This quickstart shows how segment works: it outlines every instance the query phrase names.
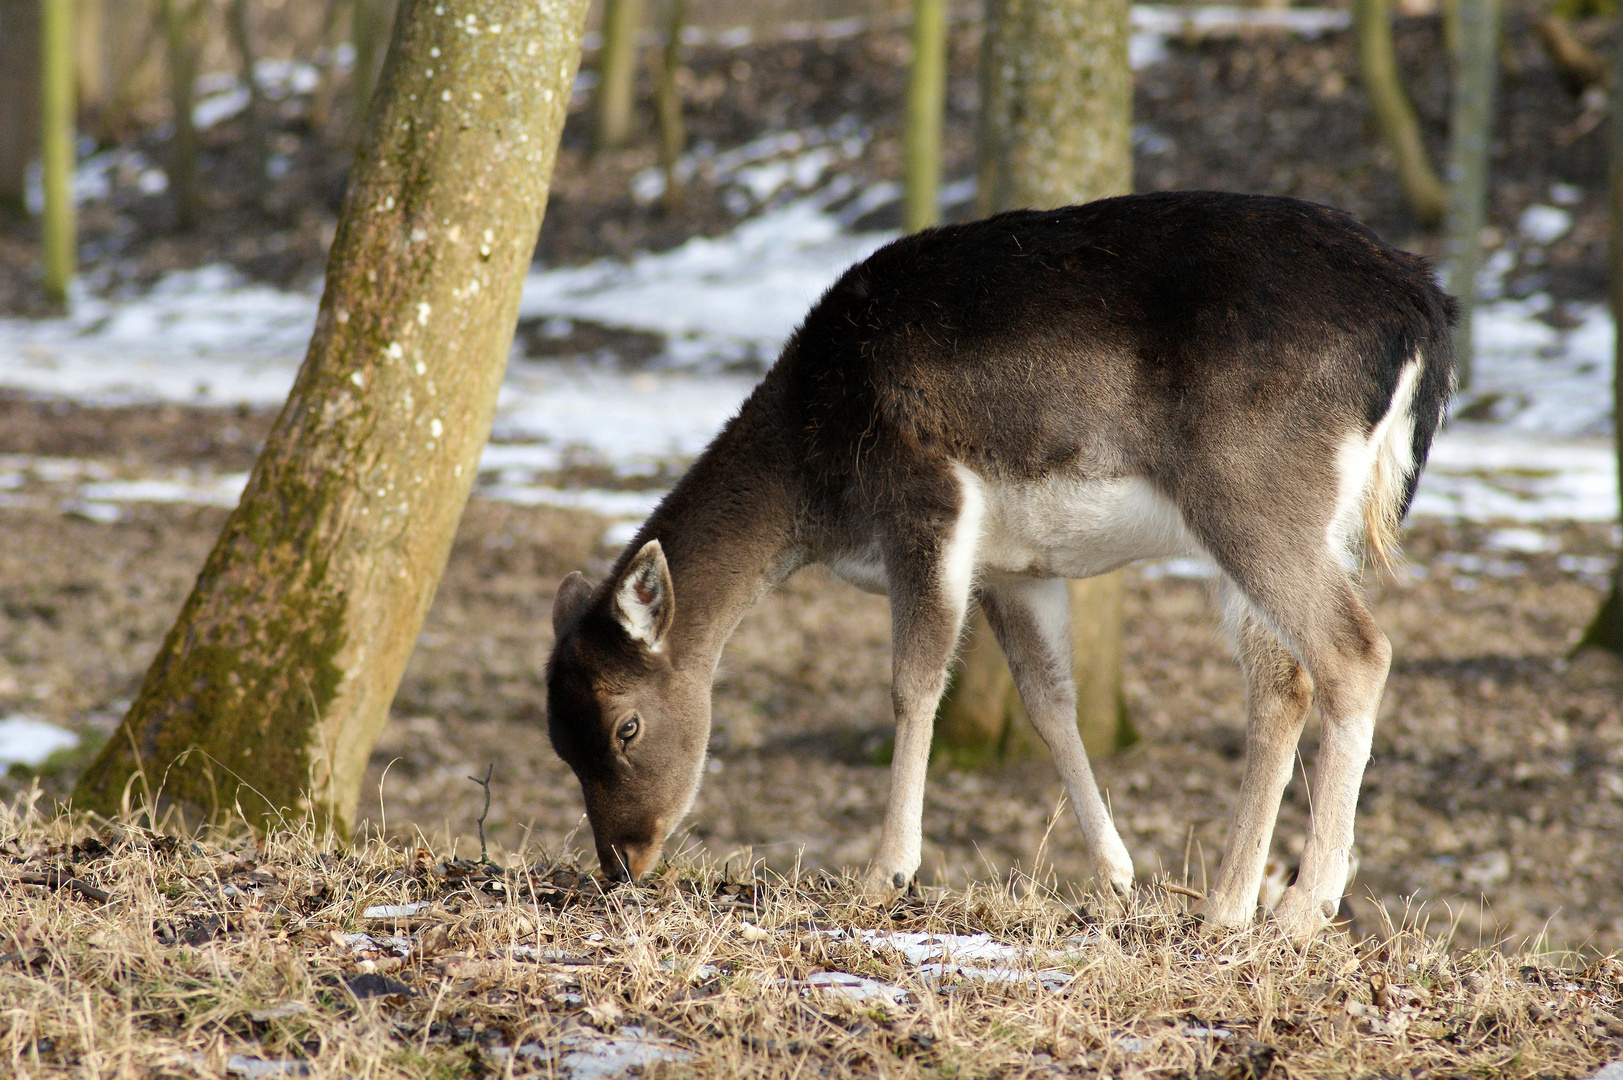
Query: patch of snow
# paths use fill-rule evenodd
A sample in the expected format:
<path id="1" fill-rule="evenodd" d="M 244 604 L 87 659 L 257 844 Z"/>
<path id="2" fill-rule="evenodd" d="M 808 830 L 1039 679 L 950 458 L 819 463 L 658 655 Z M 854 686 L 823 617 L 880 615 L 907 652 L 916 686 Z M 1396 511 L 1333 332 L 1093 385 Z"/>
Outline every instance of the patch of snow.
<path id="1" fill-rule="evenodd" d="M 1517 225 L 1518 233 L 1524 238 L 1536 244 L 1547 245 L 1565 235 L 1572 227 L 1572 214 L 1567 210 L 1545 204 L 1534 204 L 1527 207 L 1519 217 Z"/>
<path id="2" fill-rule="evenodd" d="M 363 910 L 362 917 L 368 919 L 396 919 L 412 917 L 429 908 L 430 904 L 426 902 L 413 902 L 404 904 L 390 904 L 369 906 Z"/>
<path id="3" fill-rule="evenodd" d="M 574 1080 L 605 1080 L 620 1076 L 632 1068 L 646 1069 L 660 1063 L 679 1063 L 691 1060 L 691 1054 L 671 1044 L 646 1038 L 637 1027 L 622 1028 L 620 1037 L 592 1037 L 580 1034 L 565 1035 L 554 1048 L 538 1043 L 520 1044 L 515 1055 L 535 1061 L 556 1063 L 558 1075 Z"/>
<path id="4" fill-rule="evenodd" d="M 1623 1060 L 1619 1060 L 1603 1067 L 1590 1078 L 1590 1080 L 1623 1080 Z"/>
<path id="5" fill-rule="evenodd" d="M 271 1077 L 301 1077 L 310 1075 L 310 1068 L 307 1062 L 294 1059 L 259 1059 L 238 1054 L 229 1056 L 226 1062 L 226 1072 L 231 1075 L 245 1077 L 249 1080 L 260 1080 Z"/>
<path id="6" fill-rule="evenodd" d="M 822 991 L 857 1001 L 879 1000 L 898 1004 L 905 1003 L 909 996 L 908 991 L 888 983 L 864 977 L 836 971 L 814 972 L 803 980 L 783 980 L 780 984 L 803 992 Z"/>
<path id="7" fill-rule="evenodd" d="M 1505 528 L 1492 531 L 1485 539 L 1484 546 L 1491 550 L 1533 554 L 1558 551 L 1561 545 L 1558 539 L 1540 530 L 1528 528 Z"/>
<path id="8" fill-rule="evenodd" d="M 399 936 L 376 936 L 365 933 L 351 933 L 343 935 L 344 944 L 353 952 L 388 952 L 398 956 L 408 956 L 411 951 L 411 943 L 409 939 Z"/>
<path id="9" fill-rule="evenodd" d="M 15 764 L 37 767 L 58 751 L 73 749 L 81 742 L 77 734 L 38 718 L 24 715 L 13 715 L 0 719 L 0 767 Z"/>
<path id="10" fill-rule="evenodd" d="M 101 482 L 82 485 L 78 490 L 82 499 L 95 503 L 146 502 L 198 504 L 234 508 L 240 500 L 248 479 L 248 473 L 234 473 L 194 482 L 158 479 Z"/>

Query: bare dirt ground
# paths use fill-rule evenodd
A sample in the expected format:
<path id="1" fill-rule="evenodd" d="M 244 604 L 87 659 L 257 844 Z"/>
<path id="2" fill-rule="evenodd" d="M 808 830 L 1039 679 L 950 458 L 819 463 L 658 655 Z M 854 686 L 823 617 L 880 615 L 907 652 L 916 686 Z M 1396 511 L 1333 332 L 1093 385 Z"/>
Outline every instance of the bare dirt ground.
<path id="1" fill-rule="evenodd" d="M 1615 547 L 1611 529 L 1572 525 L 1550 528 L 1561 551 L 1520 556 L 1483 550 L 1488 530 L 1422 522 L 1409 530 L 1410 572 L 1366 579 L 1373 607 L 1397 651 L 1358 819 L 1362 865 L 1349 911 L 1357 931 L 1378 927 L 1372 899 L 1399 913 L 1408 903 L 1431 904 L 1434 930 L 1456 921 L 1458 942 L 1540 939 L 1545 946 L 1616 950 L 1623 939 L 1623 677 L 1607 661 L 1562 659 L 1602 595 L 1597 577 L 1562 567 L 1602 565 Z M 549 604 L 556 582 L 571 568 L 601 573 L 612 553 L 599 545 L 605 522 L 591 515 L 474 501 L 376 755 L 362 808 L 366 821 L 398 837 L 421 832 L 469 852 L 481 800 L 468 776 L 496 764 L 488 832 L 505 845 L 586 843 L 578 788 L 545 739 L 542 673 L 550 642 Z M 887 606 L 812 570 L 763 603 L 740 628 L 718 672 L 712 770 L 680 842 L 719 860 L 764 859 L 770 867 L 860 867 L 875 843 L 887 772 L 878 759 L 889 731 Z M 94 737 L 110 730 L 184 597 L 224 517 L 220 509 L 136 504 L 111 525 L 61 513 L 40 480 L 0 513 L 0 712 L 43 715 Z M 1168 873 L 1197 887 L 1216 867 L 1243 758 L 1243 693 L 1202 583 L 1134 572 L 1128 575 L 1126 663 L 1130 710 L 1143 740 L 1098 769 L 1141 873 Z M 958 885 L 1043 861 L 1071 882 L 1084 873 L 1079 831 L 1067 816 L 1047 832 L 1061 789 L 1048 762 L 1025 762 L 985 773 L 941 772 L 928 789 L 924 881 Z M 241 463 L 219 447 L 252 440 L 267 418 L 187 409 L 54 411 L 51 404 L 8 402 L 0 452 L 67 453 L 123 470 L 148 452 L 155 460 Z M 1288 791 L 1275 845 L 1281 863 L 1298 853 L 1309 807 L 1299 775 Z M 66 795 L 83 755 L 58 762 L 44 776 L 47 792 Z M 31 782 L 20 771 L 0 784 L 8 798 Z M 1302 752 L 1311 769 L 1315 734 L 1311 724 Z M 31 430 L 44 442 L 16 445 Z"/>

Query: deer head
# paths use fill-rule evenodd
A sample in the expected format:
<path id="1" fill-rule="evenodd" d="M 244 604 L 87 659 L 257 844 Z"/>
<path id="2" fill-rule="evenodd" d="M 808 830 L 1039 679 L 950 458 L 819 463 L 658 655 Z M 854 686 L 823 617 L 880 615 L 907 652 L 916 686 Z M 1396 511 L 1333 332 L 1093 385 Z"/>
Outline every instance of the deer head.
<path id="1" fill-rule="evenodd" d="M 557 754 L 572 767 L 580 783 L 604 875 L 616 880 L 635 879 L 657 862 L 667 835 L 689 810 L 699 787 L 711 723 L 710 671 L 704 663 L 684 665 L 670 633 L 675 617 L 675 596 L 665 555 L 658 540 L 650 540 L 611 578 L 595 590 L 578 571 L 563 579 L 552 607 L 555 644 L 547 675 L 549 737 Z"/>

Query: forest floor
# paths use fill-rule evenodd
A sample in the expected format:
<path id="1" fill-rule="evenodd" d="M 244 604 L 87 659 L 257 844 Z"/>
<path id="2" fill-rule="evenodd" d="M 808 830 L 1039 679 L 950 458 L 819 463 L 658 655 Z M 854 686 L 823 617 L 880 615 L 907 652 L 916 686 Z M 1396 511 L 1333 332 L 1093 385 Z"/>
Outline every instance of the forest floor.
<path id="1" fill-rule="evenodd" d="M 1361 868 L 1345 912 L 1353 939 L 1386 940 L 1389 920 L 1426 922 L 1458 952 L 1504 942 L 1501 958 L 1468 960 L 1526 981 L 1522 951 L 1604 953 L 1623 948 L 1623 671 L 1598 658 L 1565 656 L 1597 605 L 1619 541 L 1612 526 L 1558 521 L 1521 528 L 1420 519 L 1409 526 L 1407 570 L 1365 579 L 1374 610 L 1396 653 L 1358 818 Z M 224 520 L 219 507 L 133 502 L 105 521 L 75 499 L 86 478 L 246 471 L 273 415 L 263 410 L 154 405 L 107 407 L 0 395 L 0 473 L 13 477 L 0 500 L 0 714 L 40 715 L 85 737 L 78 750 L 0 779 L 0 800 L 62 797 L 128 702 Z M 405 847 L 354 856 L 405 899 L 446 901 L 454 891 L 413 870 L 412 844 L 432 846 L 435 860 L 473 857 L 481 792 L 466 777 L 496 763 L 488 835 L 549 874 L 586 843 L 578 787 L 546 743 L 542 687 L 552 591 L 564 572 L 607 568 L 606 520 L 588 513 L 474 499 L 365 786 L 363 825 Z M 679 840 L 685 861 L 660 905 L 760 873 L 858 868 L 872 852 L 885 788 L 889 653 L 885 603 L 810 571 L 761 604 L 737 633 L 718 673 L 711 773 Z M 1307 40 L 1275 35 L 1169 43 L 1169 59 L 1138 73 L 1136 170 L 1141 189 L 1202 186 L 1295 194 L 1343 206 L 1418 251 L 1437 247 L 1404 212 L 1384 153 L 1371 147 L 1348 34 Z M 1162 564 L 1127 572 L 1127 702 L 1141 741 L 1097 767 L 1140 873 L 1200 888 L 1215 869 L 1244 754 L 1242 687 L 1200 582 Z M 147 285 L 169 270 L 224 260 L 255 279 L 297 286 L 318 274 L 343 181 L 335 149 L 291 122 L 278 134 L 291 166 L 271 198 L 249 200 L 230 122 L 211 130 L 208 163 L 221 204 L 197 236 L 168 233 L 164 203 L 123 184 L 84 215 L 89 284 L 112 295 Z M 1508 294 L 1550 293 L 1556 322 L 1566 305 L 1600 298 L 1605 283 L 1602 138 L 1514 16 L 1491 216 L 1512 256 L 1501 277 Z M 852 114 L 871 129 L 851 167 L 876 182 L 895 178 L 906 44 L 896 32 L 691 50 L 690 133 L 723 149 L 778 131 L 832 126 Z M 963 913 L 1023 871 L 1081 886 L 1081 837 L 1068 818 L 1050 827 L 1061 789 L 1049 763 L 1032 761 L 976 773 L 940 770 L 928 788 L 922 882 L 937 908 L 897 921 L 905 929 L 1007 933 L 1012 915 Z M 564 265 L 725 233 L 761 206 L 698 177 L 678 215 L 632 193 L 654 153 L 643 147 L 586 159 L 578 122 L 568 129 L 538 257 Z M 1367 1067 L 1497 1075 L 1574 1075 L 1623 1049 L 1562 1012 L 1568 999 L 1540 989 L 1530 1006 L 1451 998 L 1426 1024 L 1476 1015 L 1457 1043 L 1480 1057 L 1370 1062 Z M 879 1022 L 850 1019 L 839 1036 L 805 1014 L 739 1028 L 696 1005 L 692 1015 L 728 1031 L 736 1062 L 801 1047 L 820 1062 L 943 1060 L 935 1040 L 973 1042 L 958 997 L 913 996 L 920 1010 Z M 657 958 L 613 931 L 615 955 L 570 983 L 555 970 L 524 970 L 525 984 L 637 1006 L 627 1016 L 570 1014 L 604 1032 L 642 1024 L 692 1053 L 676 1014 Z M 323 947 L 319 963 L 303 951 L 285 983 L 225 1002 L 209 1040 L 174 1051 L 219 1056 L 247 1031 L 280 1055 L 324 1036 L 315 1019 L 252 1020 L 253 1011 L 388 960 Z M 1164 1002 L 1143 1014 L 1195 1028 L 1233 1019 L 1252 1033 L 1202 1057 L 1185 1034 L 1161 1064 L 1189 1075 L 1260 1076 L 1268 1071 L 1245 1045 L 1277 1045 L 1250 1004 L 1211 1014 Z M 262 860 L 282 885 L 329 864 L 291 840 L 249 858 L 237 842 L 182 856 L 174 872 L 191 883 Z M 1156 1034 L 1125 1026 L 1068 1043 L 1032 1033 L 998 1045 L 1040 1052 L 1083 1075 L 1140 1070 L 1109 1041 Z M 388 1009 L 331 995 L 308 1006 L 365 1018 L 382 1039 L 434 1047 L 447 1028 L 422 1010 L 440 986 L 467 995 L 468 973 L 414 996 L 409 1031 Z M 0 947 L 30 964 L 90 925 L 73 896 L 41 887 L 3 902 L 29 905 L 40 934 Z M 1443 121 L 1433 21 L 1403 21 L 1398 42 L 1434 152 Z M 1272 952 L 1246 979 L 1296 977 L 1334 986 L 1366 957 L 1340 938 L 1298 962 L 1260 936 L 1242 946 Z M 955 33 L 948 144 L 949 180 L 970 173 L 974 40 Z M 504 914 L 467 927 L 462 960 L 486 963 L 517 941 L 597 955 L 561 922 L 545 943 Z M 1163 928 L 1122 947 L 1141 965 L 1199 953 L 1162 894 L 1146 892 L 1138 924 Z M 803 898 L 792 885 L 750 919 L 798 980 Z M 0 311 L 33 311 L 29 240 L 24 229 L 0 239 Z M 356 905 L 374 898 L 348 863 L 343 907 L 299 909 L 301 932 L 357 929 Z M 1549 246 L 1515 244 L 1519 215 L 1547 199 L 1567 206 L 1572 228 Z M 66 824 L 18 819 L 13 871 L 43 867 Z M 1287 791 L 1274 856 L 1285 865 L 1299 852 L 1308 810 L 1300 775 Z M 208 941 L 185 963 L 215 965 L 189 993 L 239 969 L 253 936 Z M 1334 993 L 1329 1030 L 1379 1035 L 1343 1002 L 1373 1000 L 1363 985 Z M 1045 947 L 1066 936 L 1050 897 L 1022 932 Z M 1542 1053 L 1538 1015 L 1558 1016 L 1579 1050 Z M 1455 963 L 1414 942 L 1388 954 L 1427 972 Z M 633 365 L 647 340 L 612 334 L 602 347 Z M 689 924 L 658 947 L 707 956 Z M 98 881 L 110 891 L 131 872 L 125 851 Z M 737 1015 L 790 1016 L 749 997 Z M 1462 966 L 1426 985 L 1474 986 Z M 1282 1021 L 1317 1033 L 1305 1003 Z M 995 1056 L 959 1062 L 978 1075 L 1006 1061 Z M 813 898 L 825 911 L 846 910 L 837 890 Z M 885 227 L 892 204 L 876 206 L 862 225 Z M 1310 770 L 1317 731 L 1311 723 L 1302 753 Z M 529 1036 L 502 1027 L 509 1051 Z"/>

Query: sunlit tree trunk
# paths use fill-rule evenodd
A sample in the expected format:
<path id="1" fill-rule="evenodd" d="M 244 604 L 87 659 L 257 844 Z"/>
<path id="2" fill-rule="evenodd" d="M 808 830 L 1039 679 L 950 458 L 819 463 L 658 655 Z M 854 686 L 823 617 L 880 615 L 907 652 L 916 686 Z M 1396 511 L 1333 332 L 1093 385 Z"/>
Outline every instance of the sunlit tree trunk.
<path id="1" fill-rule="evenodd" d="M 636 73 L 636 41 L 643 19 L 643 0 L 605 0 L 601 33 L 602 40 L 597 60 L 598 83 L 595 91 L 593 149 L 599 151 L 617 148 L 626 144 L 630 137 L 633 117 Z"/>
<path id="2" fill-rule="evenodd" d="M 76 226 L 72 187 L 75 164 L 76 122 L 74 8 L 76 0 L 41 0 L 40 35 L 40 149 L 44 203 L 42 236 L 45 296 L 52 304 L 66 304 L 68 286 L 76 270 Z"/>
<path id="3" fill-rule="evenodd" d="M 21 217 L 26 214 L 26 181 L 28 162 L 39 151 L 40 25 L 41 0 L 0 0 L 0 220 L 7 216 Z"/>
<path id="4" fill-rule="evenodd" d="M 939 217 L 939 193 L 942 164 L 942 129 L 945 98 L 947 49 L 947 21 L 946 0 L 913 0 L 913 54 L 907 100 L 904 157 L 904 228 L 911 232 L 936 224 Z"/>
<path id="5" fill-rule="evenodd" d="M 982 58 L 978 198 L 983 214 L 1020 207 L 1049 208 L 1131 191 L 1131 77 L 1127 62 L 1128 4 L 1123 0 L 988 0 Z M 945 754 L 962 761 L 1030 752 L 1041 745 L 1024 716 L 1001 654 L 983 616 L 974 617 L 960 666 L 938 719 L 937 736 Z M 1123 705 L 1121 665 L 1121 575 L 1117 573 L 1071 583 L 1079 727 L 1088 750 L 1101 754 L 1132 740 Z"/>
<path id="6" fill-rule="evenodd" d="M 1353 6 L 1363 86 L 1382 133 L 1396 159 L 1400 182 L 1411 210 L 1429 227 L 1441 222 L 1448 205 L 1448 194 L 1428 161 L 1416 114 L 1404 91 L 1398 71 L 1392 33 L 1390 0 L 1354 0 Z"/>
<path id="7" fill-rule="evenodd" d="M 1473 317 L 1476 298 L 1475 284 L 1481 249 L 1481 232 L 1485 222 L 1488 194 L 1488 170 L 1500 30 L 1501 0 L 1459 0 L 1459 47 L 1456 61 L 1450 135 L 1448 226 L 1449 289 L 1460 300 L 1461 316 L 1455 331 L 1458 388 L 1465 389 L 1471 384 L 1473 368 Z"/>
<path id="8" fill-rule="evenodd" d="M 355 816 L 361 778 L 444 566 L 489 431 L 577 64 L 586 0 L 465 0 L 444 16 L 434 0 L 406 0 L 347 193 L 308 356 L 245 489 L 120 728 L 78 785 L 78 806 L 110 811 L 128 796 L 211 815 L 239 804 L 251 820 L 292 808 L 347 829 Z"/>
<path id="9" fill-rule="evenodd" d="M 686 0 L 666 0 L 664 40 L 657 52 L 654 66 L 656 75 L 655 101 L 659 140 L 659 157 L 666 184 L 662 202 L 667 212 L 676 212 L 683 204 L 683 185 L 677 169 L 687 139 L 683 114 L 681 85 L 682 69 L 682 31 L 686 18 Z"/>
<path id="10" fill-rule="evenodd" d="M 1609 259 L 1611 311 L 1616 325 L 1623 326 L 1623 110 L 1613 107 L 1610 120 L 1609 167 Z M 1623 659 L 1623 556 L 1619 556 L 1609 591 L 1574 651 L 1599 648 Z M 1614 444 L 1618 460 L 1619 504 L 1623 509 L 1623 334 L 1617 334 L 1614 341 L 1613 412 Z M 1612 80 L 1613 87 L 1623 87 L 1623 48 L 1614 53 Z"/>

